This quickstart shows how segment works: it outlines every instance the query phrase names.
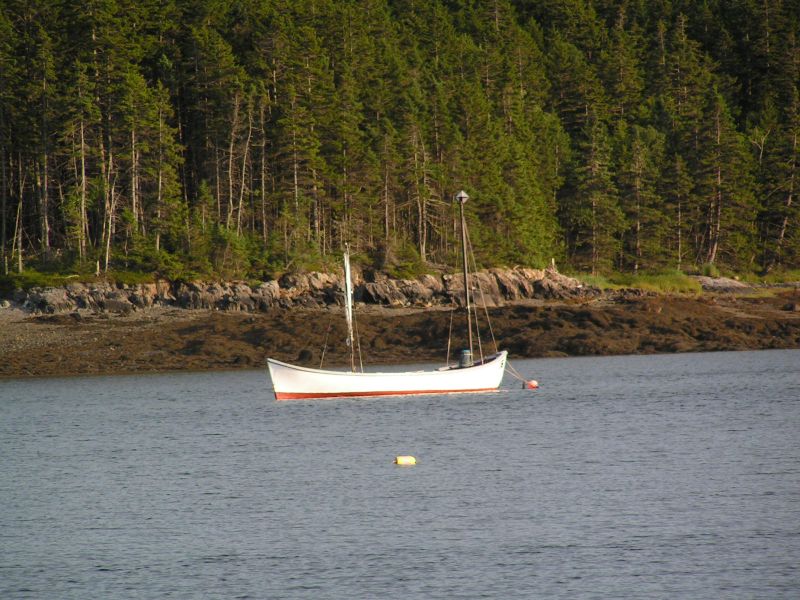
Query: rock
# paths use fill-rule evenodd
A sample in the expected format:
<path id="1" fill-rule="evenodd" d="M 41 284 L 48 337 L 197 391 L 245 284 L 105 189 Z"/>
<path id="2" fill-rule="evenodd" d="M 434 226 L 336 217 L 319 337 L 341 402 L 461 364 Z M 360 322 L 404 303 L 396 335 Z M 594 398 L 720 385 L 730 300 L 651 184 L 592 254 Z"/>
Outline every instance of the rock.
<path id="1" fill-rule="evenodd" d="M 443 294 L 445 289 L 442 279 L 429 274 L 424 274 L 418 280 L 420 284 L 432 292 L 433 295 L 437 296 Z"/>
<path id="2" fill-rule="evenodd" d="M 69 297 L 66 288 L 33 288 L 29 290 L 25 305 L 30 311 L 51 314 L 59 312 L 74 310 L 76 306 L 74 300 Z"/>
<path id="3" fill-rule="evenodd" d="M 534 282 L 535 296 L 545 299 L 565 299 L 569 298 L 591 296 L 599 294 L 599 290 L 586 286 L 578 280 L 558 273 L 553 267 L 548 267 L 544 272 L 544 277 Z"/>
<path id="4" fill-rule="evenodd" d="M 424 306 L 432 304 L 435 292 L 423 282 L 419 280 L 399 280 L 397 283 L 397 290 L 405 299 L 403 303 L 407 305 Z"/>
<path id="5" fill-rule="evenodd" d="M 225 310 L 242 311 L 252 312 L 257 304 L 253 297 L 252 289 L 246 283 L 238 282 L 231 285 L 223 296 L 222 304 L 218 307 Z"/>
<path id="6" fill-rule="evenodd" d="M 156 298 L 156 284 L 139 284 L 129 291 L 128 299 L 132 305 L 138 308 L 148 308 L 153 306 Z"/>
<path id="7" fill-rule="evenodd" d="M 153 284 L 149 284 L 155 286 L 155 293 L 154 302 L 163 305 L 171 305 L 175 303 L 176 299 L 174 292 L 174 287 L 172 283 L 160 280 Z"/>
<path id="8" fill-rule="evenodd" d="M 108 298 L 100 301 L 100 308 L 104 311 L 110 313 L 123 314 L 130 314 L 133 310 L 133 305 L 125 299 L 121 298 Z"/>
<path id="9" fill-rule="evenodd" d="M 0 300 L 0 308 L 5 309 L 5 308 L 9 308 L 11 305 L 9 301 L 4 299 L 2 300 Z"/>
<path id="10" fill-rule="evenodd" d="M 32 312 L 54 313 L 84 309 L 102 312 L 126 313 L 136 309 L 176 305 L 184 308 L 251 312 L 268 310 L 274 307 L 322 307 L 342 304 L 344 299 L 344 284 L 340 275 L 324 273 L 291 273 L 274 280 L 262 282 L 253 287 L 244 282 L 157 282 L 130 286 L 99 282 L 90 284 L 72 283 L 64 287 L 15 290 L 13 300 Z M 500 307 L 507 302 L 533 298 L 561 299 L 600 294 L 598 289 L 585 287 L 577 280 L 561 275 L 551 268 L 544 271 L 529 269 L 486 269 L 471 276 L 475 304 Z M 463 279 L 460 274 L 433 275 L 427 274 L 415 279 L 394 280 L 379 272 L 368 272 L 365 279 L 360 271 L 354 271 L 354 299 L 360 302 L 390 306 L 427 306 L 452 303 L 463 305 Z"/>
<path id="11" fill-rule="evenodd" d="M 333 274 L 314 272 L 307 275 L 307 288 L 312 291 L 318 292 L 322 292 L 329 289 L 334 288 L 340 285 L 339 277 L 337 275 Z M 356 282 L 356 278 L 352 277 L 353 281 Z"/>
<path id="12" fill-rule="evenodd" d="M 292 297 L 296 297 L 306 292 L 310 289 L 309 281 L 309 277 L 307 274 L 297 273 L 289 273 L 282 275 L 278 282 L 280 287 L 288 292 Z"/>
<path id="13" fill-rule="evenodd" d="M 719 292 L 745 292 L 749 291 L 753 288 L 749 285 L 734 279 L 723 277 L 693 276 L 700 284 L 704 291 Z"/>
<path id="14" fill-rule="evenodd" d="M 227 290 L 220 283 L 213 283 L 193 282 L 186 284 L 180 283 L 175 287 L 174 298 L 180 307 L 193 309 L 215 309 L 223 307 Z M 168 297 L 166 294 L 162 297 L 168 301 Z"/>
<path id="15" fill-rule="evenodd" d="M 533 290 L 532 281 L 542 277 L 529 278 L 519 270 L 490 269 L 490 272 L 496 280 L 498 289 L 505 300 L 515 301 L 524 298 L 530 298 L 533 294 Z"/>
<path id="16" fill-rule="evenodd" d="M 464 279 L 463 274 L 445 274 L 443 277 L 444 294 L 449 302 L 454 303 L 460 306 L 464 306 Z"/>
<path id="17" fill-rule="evenodd" d="M 402 306 L 407 304 L 407 298 L 399 291 L 396 281 L 386 280 L 363 284 L 361 296 L 365 302 L 393 306 Z"/>
<path id="18" fill-rule="evenodd" d="M 495 307 L 504 305 L 503 298 L 499 287 L 497 278 L 490 272 L 482 271 L 474 274 L 470 279 L 473 287 L 472 293 L 475 304 L 479 306 Z"/>
<path id="19" fill-rule="evenodd" d="M 276 301 L 279 297 L 280 289 L 276 281 L 268 281 L 260 284 L 254 289 L 252 294 L 253 300 L 256 305 L 258 310 L 265 311 L 275 305 Z"/>

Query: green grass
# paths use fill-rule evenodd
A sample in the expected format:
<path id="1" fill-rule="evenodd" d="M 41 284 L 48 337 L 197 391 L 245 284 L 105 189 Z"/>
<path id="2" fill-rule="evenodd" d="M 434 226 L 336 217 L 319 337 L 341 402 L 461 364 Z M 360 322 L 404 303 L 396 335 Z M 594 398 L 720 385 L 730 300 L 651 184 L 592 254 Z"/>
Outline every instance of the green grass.
<path id="1" fill-rule="evenodd" d="M 0 291 L 7 293 L 19 288 L 26 290 L 35 287 L 53 287 L 65 285 L 69 283 L 82 280 L 80 275 L 71 275 L 59 273 L 44 273 L 33 269 L 29 269 L 19 273 L 11 273 L 7 275 L 0 276 Z"/>
<path id="2" fill-rule="evenodd" d="M 720 272 L 718 268 L 715 264 L 711 263 L 704 263 L 700 268 L 700 275 L 710 277 L 717 278 L 721 276 Z"/>
<path id="3" fill-rule="evenodd" d="M 151 283 L 156 280 L 156 276 L 152 273 L 141 272 L 133 271 L 122 270 L 118 271 L 110 271 L 103 276 L 102 278 L 115 283 L 129 285 L 136 285 L 140 284 Z M 92 280 L 98 279 L 97 277 Z"/>
<path id="4" fill-rule="evenodd" d="M 699 283 L 682 272 L 674 271 L 666 271 L 657 273 L 642 273 L 637 275 L 622 273 L 614 273 L 606 276 L 576 275 L 576 278 L 589 285 L 608 290 L 627 288 L 633 288 L 660 293 L 679 293 L 696 294 L 701 292 L 701 287 Z"/>
<path id="5" fill-rule="evenodd" d="M 34 269 L 27 269 L 20 273 L 10 273 L 6 275 L 0 275 L 0 295 L 8 295 L 16 289 L 28 290 L 35 287 L 59 287 L 74 283 L 89 283 L 103 281 L 120 284 L 133 285 L 153 282 L 155 278 L 154 274 L 131 271 L 110 271 L 99 276 L 92 273 L 58 273 L 44 272 Z"/>
<path id="6" fill-rule="evenodd" d="M 800 269 L 791 269 L 793 270 L 778 271 L 770 272 L 760 279 L 765 283 L 771 284 L 800 282 Z"/>
<path id="7" fill-rule="evenodd" d="M 604 276 L 587 274 L 576 273 L 569 275 L 579 280 L 588 286 L 595 287 L 604 290 L 613 290 L 625 287 L 614 283 Z"/>

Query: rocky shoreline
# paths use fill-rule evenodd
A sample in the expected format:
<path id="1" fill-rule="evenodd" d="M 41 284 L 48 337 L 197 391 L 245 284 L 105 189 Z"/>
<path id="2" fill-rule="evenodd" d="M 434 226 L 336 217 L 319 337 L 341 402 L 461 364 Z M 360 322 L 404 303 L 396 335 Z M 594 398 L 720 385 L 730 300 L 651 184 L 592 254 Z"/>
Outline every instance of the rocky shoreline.
<path id="1" fill-rule="evenodd" d="M 265 312 L 273 309 L 320 308 L 342 304 L 344 296 L 343 278 L 335 274 L 313 272 L 302 274 L 286 274 L 280 278 L 251 285 L 244 281 L 224 282 L 160 282 L 132 285 L 106 283 L 75 283 L 60 287 L 35 287 L 28 290 L 16 290 L 7 301 L 33 314 L 56 314 L 78 310 L 122 314 L 155 307 L 169 307 L 244 312 Z M 494 307 L 521 300 L 537 298 L 547 300 L 599 297 L 600 290 L 586 286 L 576 279 L 562 275 L 552 268 L 544 270 L 517 268 L 513 269 L 492 269 L 479 272 L 471 276 L 478 304 Z M 380 273 L 357 271 L 354 275 L 354 299 L 356 303 L 392 307 L 425 307 L 463 304 L 463 276 L 447 274 L 435 275 L 427 274 L 415 279 L 391 279 Z"/>
<path id="2" fill-rule="evenodd" d="M 2 301 L 0 312 L 0 378 L 42 376 L 249 368 L 263 367 L 266 355 L 318 367 L 325 346 L 325 366 L 343 365 L 348 357 L 340 306 L 344 296 L 339 276 L 313 273 L 252 285 L 245 283 L 160 283 L 131 286 L 81 284 L 16 292 Z M 514 357 L 655 353 L 774 348 L 800 348 L 800 296 L 796 288 L 756 290 L 733 280 L 701 280 L 703 295 L 662 295 L 634 290 L 603 292 L 551 270 L 495 269 L 478 273 L 480 313 L 489 313 L 495 338 Z M 464 336 L 459 313 L 452 310 L 463 302 L 460 276 L 426 275 L 417 280 L 393 280 L 373 274 L 358 273 L 356 280 L 358 327 L 365 363 L 444 361 L 451 320 L 454 348 Z"/>

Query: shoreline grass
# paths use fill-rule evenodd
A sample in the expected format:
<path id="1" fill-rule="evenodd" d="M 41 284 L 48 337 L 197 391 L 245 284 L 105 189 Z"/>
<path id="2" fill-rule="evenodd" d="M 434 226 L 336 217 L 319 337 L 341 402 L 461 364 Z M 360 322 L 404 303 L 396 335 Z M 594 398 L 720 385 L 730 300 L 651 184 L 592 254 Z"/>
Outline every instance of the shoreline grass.
<path id="1" fill-rule="evenodd" d="M 638 274 L 614 273 L 606 275 L 591 275 L 577 274 L 573 276 L 589 285 L 605 290 L 612 290 L 628 288 L 632 288 L 661 293 L 701 294 L 702 290 L 700 283 L 688 275 L 678 271 L 666 271 L 658 273 L 644 273 Z"/>

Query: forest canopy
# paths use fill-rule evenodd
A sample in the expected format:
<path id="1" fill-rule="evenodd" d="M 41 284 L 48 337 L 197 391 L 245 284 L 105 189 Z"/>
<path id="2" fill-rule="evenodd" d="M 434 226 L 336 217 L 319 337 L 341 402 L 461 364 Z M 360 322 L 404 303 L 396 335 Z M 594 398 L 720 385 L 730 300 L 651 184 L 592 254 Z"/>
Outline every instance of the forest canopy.
<path id="1" fill-rule="evenodd" d="M 800 267 L 800 46 L 799 0 L 197 0 L 0 0 L 0 266 L 6 274 L 31 268 L 58 272 L 137 271 L 172 277 L 262 277 L 285 270 L 323 269 L 348 243 L 364 263 L 403 276 L 453 261 L 459 237 L 453 195 L 464 188 L 473 246 L 480 265 L 544 265 L 553 258 L 570 269 L 594 272 L 723 269 L 760 273 Z"/>

